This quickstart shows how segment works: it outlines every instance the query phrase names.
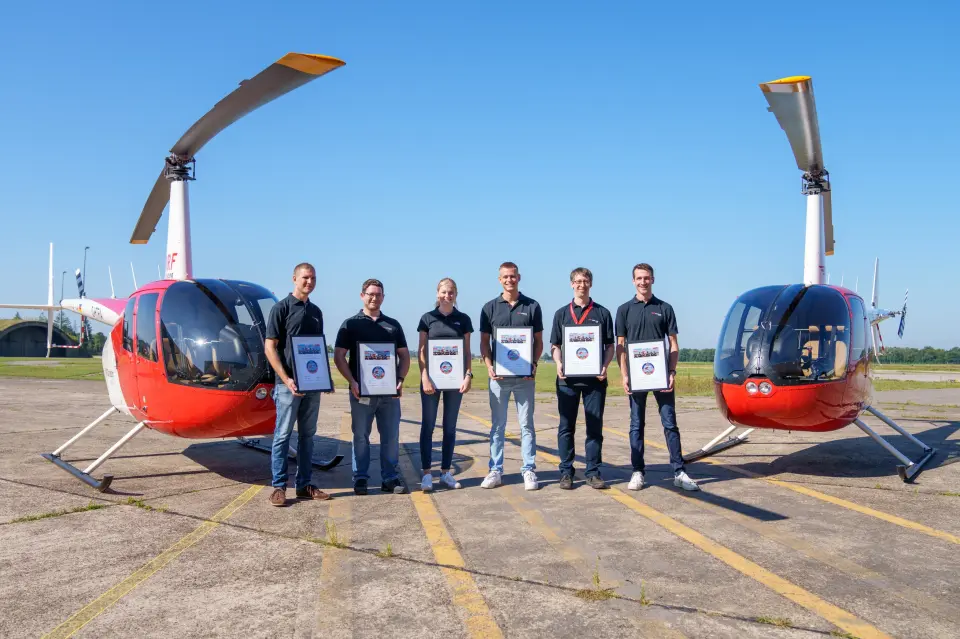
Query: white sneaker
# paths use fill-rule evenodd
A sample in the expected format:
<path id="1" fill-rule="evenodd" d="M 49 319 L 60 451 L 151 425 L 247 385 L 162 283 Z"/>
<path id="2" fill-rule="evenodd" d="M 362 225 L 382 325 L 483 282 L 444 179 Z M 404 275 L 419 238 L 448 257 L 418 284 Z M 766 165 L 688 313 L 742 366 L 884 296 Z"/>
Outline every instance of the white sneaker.
<path id="1" fill-rule="evenodd" d="M 459 489 L 462 487 L 460 482 L 456 481 L 452 474 L 449 472 L 447 472 L 442 474 L 440 478 L 440 482 L 444 484 L 447 488 L 452 489 Z"/>
<path id="2" fill-rule="evenodd" d="M 632 475 L 629 483 L 627 489 L 636 491 L 641 489 L 644 484 L 644 474 L 638 471 L 634 471 Z"/>
<path id="3" fill-rule="evenodd" d="M 524 483 L 524 488 L 529 491 L 538 489 L 538 482 L 537 477 L 534 471 L 528 470 L 523 473 Z"/>
<path id="4" fill-rule="evenodd" d="M 424 474 L 421 483 L 421 490 L 424 492 L 428 492 L 432 491 L 433 487 L 433 479 L 431 473 L 426 473 L 428 474 Z"/>
<path id="5" fill-rule="evenodd" d="M 696 491 L 700 490 L 699 485 L 684 472 L 681 471 L 675 475 L 674 485 L 689 491 Z"/>
<path id="6" fill-rule="evenodd" d="M 491 470 L 481 484 L 481 488 L 494 488 L 502 484 L 502 476 L 500 472 L 493 470 Z"/>

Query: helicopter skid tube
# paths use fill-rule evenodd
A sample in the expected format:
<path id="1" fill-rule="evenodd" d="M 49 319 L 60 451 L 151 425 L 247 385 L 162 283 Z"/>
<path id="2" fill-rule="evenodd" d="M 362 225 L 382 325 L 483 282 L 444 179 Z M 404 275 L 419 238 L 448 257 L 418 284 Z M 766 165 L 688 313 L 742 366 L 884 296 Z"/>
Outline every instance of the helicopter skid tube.
<path id="1" fill-rule="evenodd" d="M 345 455 L 337 454 L 333 458 L 326 460 L 318 460 L 314 457 L 311 461 L 313 466 L 321 470 L 326 471 L 333 469 L 343 461 Z M 238 440 L 241 445 L 266 453 L 272 453 L 272 447 L 261 443 L 259 439 L 250 439 L 243 437 L 237 437 Z M 292 460 L 296 460 L 296 450 L 291 448 L 287 456 Z"/>
<path id="2" fill-rule="evenodd" d="M 682 456 L 683 461 L 688 462 L 692 462 L 715 454 L 743 443 L 754 429 L 748 429 L 736 436 L 728 436 L 738 427 L 734 425 L 730 427 L 721 433 L 710 442 L 695 452 Z M 728 439 L 721 441 L 725 436 Z"/>
<path id="3" fill-rule="evenodd" d="M 106 492 L 108 489 L 113 479 L 112 475 L 104 475 L 103 479 L 99 481 L 89 474 L 82 471 L 71 464 L 63 460 L 57 455 L 50 453 L 42 453 L 41 456 L 72 475 L 76 478 L 100 492 Z"/>
<path id="4" fill-rule="evenodd" d="M 901 480 L 905 483 L 910 483 L 923 467 L 935 454 L 936 450 L 918 439 L 895 422 L 872 407 L 867 407 L 866 410 L 878 418 L 897 432 L 902 435 L 922 449 L 923 455 L 918 461 L 914 462 L 858 418 L 853 422 L 870 437 L 899 460 L 903 463 L 897 466 L 897 472 Z"/>

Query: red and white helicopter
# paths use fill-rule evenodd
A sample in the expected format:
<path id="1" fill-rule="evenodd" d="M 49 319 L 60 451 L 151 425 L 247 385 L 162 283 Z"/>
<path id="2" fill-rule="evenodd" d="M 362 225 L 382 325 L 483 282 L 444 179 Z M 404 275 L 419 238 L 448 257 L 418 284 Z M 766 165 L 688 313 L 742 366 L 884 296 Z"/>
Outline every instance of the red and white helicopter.
<path id="1" fill-rule="evenodd" d="M 820 432 L 832 431 L 853 423 L 903 463 L 896 468 L 901 479 L 907 483 L 936 452 L 872 406 L 873 389 L 870 374 L 870 339 L 875 355 L 878 351 L 880 321 L 900 315 L 899 336 L 903 334 L 907 306 L 892 312 L 878 307 L 878 263 L 875 263 L 873 291 L 869 308 L 855 290 L 825 284 L 825 255 L 833 255 L 834 247 L 830 181 L 823 160 L 811 77 L 796 75 L 759 85 L 770 107 L 786 134 L 803 177 L 802 192 L 807 199 L 803 284 L 765 286 L 744 293 L 735 300 L 726 317 L 719 338 L 714 365 L 715 394 L 719 410 L 732 425 L 705 446 L 685 458 L 692 461 L 742 443 L 754 428 Z M 866 410 L 922 449 L 922 457 L 914 463 L 859 418 Z M 735 437 L 731 434 L 740 426 L 750 427 Z"/>
<path id="2" fill-rule="evenodd" d="M 276 408 L 270 397 L 275 378 L 264 354 L 264 331 L 267 316 L 277 300 L 269 290 L 253 283 L 223 279 L 194 279 L 192 265 L 188 181 L 193 180 L 194 156 L 203 146 L 232 123 L 261 106 L 345 64 L 339 59 L 313 54 L 289 53 L 237 88 L 197 121 L 174 145 L 140 215 L 130 243 L 147 244 L 169 200 L 165 278 L 137 289 L 128 299 L 66 299 L 53 303 L 53 247 L 51 243 L 48 300 L 46 305 L 4 304 L 0 307 L 48 310 L 48 358 L 51 345 L 54 311 L 69 310 L 112 327 L 101 357 L 111 408 L 79 432 L 45 458 L 101 492 L 111 485 L 111 474 L 98 481 L 90 474 L 145 428 L 186 439 L 240 437 L 241 443 L 264 450 L 258 441 L 246 438 L 273 434 Z M 83 471 L 61 458 L 63 452 L 111 415 L 120 412 L 137 420 L 137 424 Z M 314 461 L 314 465 L 328 470 L 344 459 L 338 455 L 328 461 Z"/>

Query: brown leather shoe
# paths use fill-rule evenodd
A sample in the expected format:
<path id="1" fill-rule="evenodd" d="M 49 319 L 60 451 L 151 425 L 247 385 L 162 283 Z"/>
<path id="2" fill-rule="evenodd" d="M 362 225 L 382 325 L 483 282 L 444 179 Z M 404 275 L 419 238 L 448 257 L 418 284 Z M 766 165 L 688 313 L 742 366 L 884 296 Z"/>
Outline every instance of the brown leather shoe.
<path id="1" fill-rule="evenodd" d="M 333 498 L 313 485 L 309 485 L 303 489 L 297 489 L 296 494 L 298 499 L 329 500 Z"/>
<path id="2" fill-rule="evenodd" d="M 270 503 L 274 506 L 282 506 L 286 505 L 286 492 L 284 488 L 274 488 L 270 495 Z"/>
<path id="3" fill-rule="evenodd" d="M 595 489 L 606 489 L 607 486 L 604 480 L 598 475 L 592 475 L 587 478 L 587 485 Z"/>

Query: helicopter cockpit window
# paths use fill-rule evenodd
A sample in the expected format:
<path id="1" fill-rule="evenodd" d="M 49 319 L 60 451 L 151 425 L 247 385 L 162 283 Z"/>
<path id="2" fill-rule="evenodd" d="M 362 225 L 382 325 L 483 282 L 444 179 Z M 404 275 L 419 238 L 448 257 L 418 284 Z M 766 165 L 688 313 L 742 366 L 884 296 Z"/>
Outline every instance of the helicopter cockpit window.
<path id="1" fill-rule="evenodd" d="M 158 351 L 155 318 L 156 307 L 159 295 L 158 293 L 147 293 L 139 296 L 136 314 L 137 353 L 142 358 L 155 363 L 158 359 Z"/>
<path id="2" fill-rule="evenodd" d="M 760 371 L 747 370 L 755 358 L 762 336 L 760 329 L 760 321 L 763 315 L 784 288 L 783 286 L 769 286 L 752 290 L 740 296 L 735 302 L 728 313 L 723 326 L 719 343 L 715 353 L 715 376 L 722 381 L 739 382 Z"/>
<path id="3" fill-rule="evenodd" d="M 172 382 L 203 387 L 237 391 L 248 390 L 261 380 L 265 371 L 265 358 L 258 326 L 259 309 L 252 309 L 234 289 L 219 280 L 200 280 L 196 282 L 179 282 L 170 286 L 163 298 L 161 309 L 161 334 L 164 361 L 168 379 Z"/>
<path id="4" fill-rule="evenodd" d="M 850 316 L 846 302 L 840 293 L 830 288 L 813 286 L 802 289 L 771 328 L 768 335 L 770 376 L 786 383 L 814 383 L 845 378 L 850 346 Z"/>
<path id="5" fill-rule="evenodd" d="M 122 348 L 129 352 L 133 352 L 134 348 L 133 328 L 134 312 L 136 301 L 136 297 L 131 297 L 127 303 L 123 314 L 122 333 Z"/>

